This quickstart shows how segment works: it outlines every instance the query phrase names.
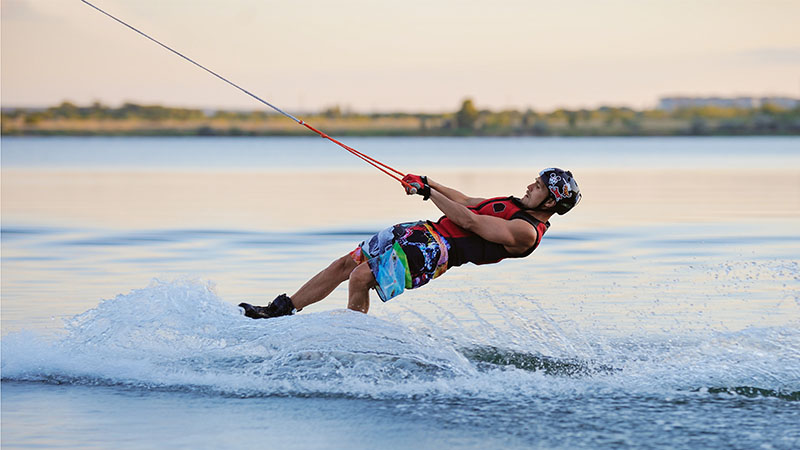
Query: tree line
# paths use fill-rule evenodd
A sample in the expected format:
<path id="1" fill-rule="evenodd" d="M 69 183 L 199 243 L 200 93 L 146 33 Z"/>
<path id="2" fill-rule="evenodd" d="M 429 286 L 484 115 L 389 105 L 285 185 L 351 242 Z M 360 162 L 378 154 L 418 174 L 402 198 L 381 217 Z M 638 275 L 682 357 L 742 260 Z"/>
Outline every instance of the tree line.
<path id="1" fill-rule="evenodd" d="M 658 110 L 637 110 L 626 107 L 602 106 L 595 109 L 558 109 L 550 111 L 520 110 L 509 109 L 498 111 L 477 108 L 473 99 L 464 99 L 457 111 L 442 113 L 358 113 L 334 106 L 306 115 L 306 120 L 323 121 L 329 132 L 354 135 L 464 135 L 508 136 L 517 135 L 556 136 L 608 135 L 719 135 L 800 134 L 800 107 L 788 109 L 769 104 L 756 108 L 732 108 L 709 106 L 677 109 L 673 111 Z M 86 106 L 64 102 L 59 105 L 42 109 L 23 108 L 3 109 L 2 114 L 2 133 L 8 135 L 69 134 L 284 135 L 303 134 L 304 130 L 291 128 L 292 124 L 279 114 L 262 110 L 244 111 L 208 110 L 127 103 L 115 108 L 97 102 Z"/>

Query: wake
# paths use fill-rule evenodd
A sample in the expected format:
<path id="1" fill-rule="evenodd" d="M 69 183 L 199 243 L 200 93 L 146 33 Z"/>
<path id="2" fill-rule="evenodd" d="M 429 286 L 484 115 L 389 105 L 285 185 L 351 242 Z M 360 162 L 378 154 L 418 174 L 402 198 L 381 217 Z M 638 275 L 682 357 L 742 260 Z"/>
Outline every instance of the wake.
<path id="1" fill-rule="evenodd" d="M 247 397 L 270 396 L 340 396 L 362 398 L 475 398 L 496 401 L 526 401 L 543 396 L 636 395 L 664 397 L 685 396 L 735 396 L 745 398 L 771 397 L 791 401 L 800 401 L 800 331 L 788 327 L 751 329 L 735 333 L 718 333 L 713 336 L 629 337 L 612 342 L 607 337 L 583 334 L 578 342 L 566 342 L 567 337 L 546 332 L 545 317 L 526 317 L 519 311 L 507 311 L 504 329 L 485 320 L 478 332 L 431 322 L 421 325 L 396 316 L 389 320 L 346 310 L 302 314 L 267 320 L 254 320 L 244 317 L 236 306 L 219 298 L 210 283 L 199 280 L 155 281 L 145 288 L 104 301 L 96 307 L 68 320 L 60 335 L 46 337 L 30 331 L 9 334 L 2 339 L 2 380 L 62 384 L 119 386 L 138 389 L 198 392 L 203 394 Z M 585 340 L 601 344 L 586 348 Z"/>

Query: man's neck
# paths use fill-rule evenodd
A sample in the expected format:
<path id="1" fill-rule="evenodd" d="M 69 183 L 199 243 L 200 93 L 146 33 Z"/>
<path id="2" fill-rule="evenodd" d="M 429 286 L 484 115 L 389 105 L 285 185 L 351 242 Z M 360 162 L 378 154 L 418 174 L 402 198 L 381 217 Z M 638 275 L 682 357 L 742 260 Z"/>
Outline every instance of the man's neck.
<path id="1" fill-rule="evenodd" d="M 526 210 L 525 212 L 541 222 L 547 222 L 553 214 L 552 212 L 548 212 L 532 210 Z"/>

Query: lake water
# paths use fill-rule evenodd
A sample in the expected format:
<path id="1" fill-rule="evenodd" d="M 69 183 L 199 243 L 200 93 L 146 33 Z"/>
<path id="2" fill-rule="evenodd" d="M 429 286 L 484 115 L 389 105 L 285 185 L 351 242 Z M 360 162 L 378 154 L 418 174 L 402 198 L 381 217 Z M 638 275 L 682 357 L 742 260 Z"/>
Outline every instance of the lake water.
<path id="1" fill-rule="evenodd" d="M 554 165 L 572 169 L 585 195 L 582 203 L 568 215 L 555 217 L 543 243 L 531 257 L 488 266 L 460 266 L 426 286 L 382 304 L 373 293 L 369 315 L 346 311 L 346 286 L 296 316 L 257 322 L 243 317 L 235 305 L 244 300 L 264 304 L 280 292 L 292 293 L 310 276 L 378 230 L 392 223 L 440 216 L 434 205 L 404 194 L 399 184 L 320 138 L 2 138 L 2 448 L 58 447 L 105 448 L 381 448 L 607 448 L 797 448 L 800 444 L 800 152 L 800 137 L 768 138 L 348 138 L 344 142 L 400 170 L 424 174 L 475 196 L 520 195 L 539 169 Z"/>

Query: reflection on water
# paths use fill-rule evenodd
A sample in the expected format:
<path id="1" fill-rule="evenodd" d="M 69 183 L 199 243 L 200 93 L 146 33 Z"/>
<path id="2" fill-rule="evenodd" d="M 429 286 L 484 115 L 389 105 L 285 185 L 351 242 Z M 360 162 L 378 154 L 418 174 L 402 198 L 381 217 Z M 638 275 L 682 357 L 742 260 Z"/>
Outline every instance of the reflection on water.
<path id="1" fill-rule="evenodd" d="M 480 299 L 487 294 L 517 303 L 532 302 L 556 317 L 581 325 L 622 332 L 644 328 L 656 330 L 703 328 L 741 329 L 748 326 L 785 324 L 800 319 L 797 251 L 800 247 L 794 220 L 786 222 L 690 225 L 656 225 L 597 230 L 583 229 L 560 230 L 555 225 L 534 257 L 481 267 L 469 265 L 452 271 L 426 288 L 408 292 L 393 302 L 374 306 L 373 314 L 386 315 L 406 306 L 433 314 L 462 314 L 464 301 L 487 313 L 492 309 Z M 234 304 L 244 299 L 263 302 L 282 292 L 291 292 L 331 260 L 349 251 L 375 231 L 364 229 L 325 229 L 318 231 L 281 232 L 226 230 L 153 230 L 131 231 L 12 227 L 3 229 L 3 331 L 35 326 L 61 326 L 51 318 L 77 314 L 95 305 L 97 301 L 147 284 L 151 278 L 171 279 L 197 276 L 215 281 L 221 297 Z M 339 308 L 346 304 L 346 293 L 343 285 L 324 303 L 311 307 L 309 311 Z"/>
<path id="2" fill-rule="evenodd" d="M 3 438 L 23 446 L 42 443 L 32 436 L 53 436 L 50 445 L 111 446 L 151 436 L 160 442 L 190 434 L 202 447 L 224 435 L 224 446 L 251 446 L 252 423 L 275 424 L 279 433 L 313 417 L 310 438 L 326 443 L 358 417 L 359 431 L 373 430 L 372 447 L 396 446 L 411 434 L 440 437 L 443 428 L 454 432 L 446 444 L 471 447 L 555 447 L 723 445 L 797 447 L 796 404 L 798 394 L 800 303 L 800 165 L 794 152 L 798 139 L 468 140 L 391 139 L 361 142 L 381 145 L 377 155 L 389 162 L 401 155 L 433 178 L 473 195 L 522 195 L 532 173 L 522 166 L 571 164 L 585 195 L 578 209 L 557 218 L 533 257 L 485 266 L 466 265 L 450 271 L 431 284 L 382 304 L 374 294 L 369 316 L 343 311 L 347 294 L 343 285 L 326 300 L 290 318 L 254 322 L 239 315 L 238 302 L 264 303 L 282 292 L 293 292 L 311 275 L 387 224 L 440 216 L 433 204 L 404 195 L 399 185 L 381 174 L 331 163 L 335 158 L 308 140 L 198 140 L 143 139 L 3 140 L 2 184 L 2 300 Z M 308 144 L 317 158 L 312 171 L 298 157 Z M 213 406 L 214 425 L 225 416 L 224 432 L 214 433 L 206 411 Z M 278 447 L 299 447 L 293 434 Z M 476 148 L 492 149 L 490 163 Z M 215 150 L 230 144 L 230 155 Z M 178 421 L 151 421 L 169 415 Z M 84 414 L 74 414 L 77 398 Z"/>
<path id="3" fill-rule="evenodd" d="M 500 169 L 534 167 L 547 164 L 581 170 L 594 168 L 609 172 L 621 169 L 713 170 L 773 168 L 778 160 L 783 168 L 800 168 L 799 138 L 791 136 L 778 137 L 639 137 L 563 138 L 517 137 L 513 138 L 383 137 L 346 137 L 345 143 L 393 167 L 413 172 L 422 170 L 431 173 L 447 169 Z M 316 137 L 79 137 L 3 137 L 3 162 L 5 167 L 78 170 L 85 169 L 109 172 L 129 170 L 170 171 L 182 170 L 201 171 L 260 171 L 279 172 L 299 169 L 324 173 L 357 168 L 369 173 L 374 170 L 330 142 Z"/>
<path id="4" fill-rule="evenodd" d="M 394 223 L 422 218 L 436 219 L 441 213 L 431 204 L 405 195 L 399 183 L 379 173 L 339 172 L 325 174 L 301 172 L 281 173 L 161 173 L 115 172 L 108 173 L 11 169 L 3 171 L 2 207 L 4 224 L 31 224 L 55 227 L 117 228 L 126 230 L 217 228 L 228 230 L 261 230 L 336 229 L 344 227 L 379 228 Z M 758 187 L 749 171 L 607 171 L 583 170 L 578 178 L 584 195 L 579 209 L 553 221 L 559 228 L 613 227 L 635 223 L 727 222 L 747 219 L 800 218 L 800 169 L 772 168 L 768 188 Z M 430 177 L 474 196 L 523 195 L 532 178 L 531 173 L 514 169 L 487 172 L 473 171 L 443 171 Z"/>
<path id="5" fill-rule="evenodd" d="M 3 332 L 27 325 L 57 327 L 59 318 L 84 311 L 101 299 L 147 284 L 151 278 L 199 277 L 216 281 L 221 296 L 233 304 L 245 298 L 261 304 L 283 291 L 291 292 L 311 275 L 376 231 L 390 224 L 416 219 L 435 219 L 441 214 L 432 204 L 404 194 L 399 184 L 378 172 L 331 167 L 326 170 L 308 170 L 305 151 L 320 152 L 319 142 L 300 139 L 210 140 L 86 139 L 12 139 L 3 141 L 2 212 Z M 362 141 L 389 159 L 401 145 L 433 166 L 429 176 L 474 196 L 521 195 L 536 172 L 519 168 L 546 148 L 584 157 L 574 169 L 584 194 L 582 204 L 567 216 L 556 216 L 542 247 L 531 258 L 478 268 L 471 265 L 452 271 L 430 288 L 408 293 L 397 303 L 432 301 L 437 308 L 445 304 L 441 296 L 470 302 L 481 296 L 476 289 L 534 300 L 557 316 L 612 329 L 671 327 L 677 323 L 712 323 L 696 314 L 722 315 L 723 325 L 738 328 L 757 323 L 782 323 L 797 315 L 794 295 L 800 216 L 800 171 L 789 148 L 800 140 L 791 139 L 719 140 L 536 140 L 382 139 Z M 639 162 L 611 170 L 589 155 L 604 148 L 605 161 L 633 159 Z M 696 164 L 721 152 L 727 155 L 722 169 L 710 171 Z M 330 301 L 314 308 L 341 307 L 345 293 L 341 287 Z M 758 183 L 751 170 L 769 170 L 768 190 Z M 490 149 L 495 157 L 486 169 L 478 149 Z M 675 167 L 676 160 L 693 160 L 695 164 L 682 170 Z M 230 144 L 230 161 L 214 150 Z M 244 171 L 237 158 L 252 158 L 253 166 Z M 283 154 L 270 167 L 270 154 Z M 752 159 L 756 149 L 763 151 L 762 159 Z M 436 158 L 421 158 L 438 150 Z M 79 163 L 92 170 L 76 169 Z"/>
<path id="6" fill-rule="evenodd" d="M 199 277 L 216 281 L 222 297 L 234 304 L 245 298 L 260 303 L 283 291 L 293 291 L 307 278 L 376 230 L 393 223 L 440 216 L 431 203 L 404 194 L 399 184 L 376 171 L 346 169 L 340 166 L 309 170 L 306 151 L 327 165 L 320 142 L 302 139 L 198 140 L 125 138 L 3 139 L 2 193 L 3 332 L 27 325 L 56 326 L 58 318 L 81 312 L 100 300 L 148 283 L 151 278 Z M 797 316 L 795 296 L 800 210 L 800 168 L 791 149 L 800 139 L 634 139 L 517 140 L 513 139 L 367 139 L 360 142 L 388 161 L 406 146 L 405 158 L 432 169 L 429 176 L 474 196 L 521 195 L 536 172 L 519 168 L 537 159 L 563 161 L 562 154 L 583 156 L 571 161 L 584 194 L 582 204 L 568 215 L 556 217 L 542 247 L 531 258 L 483 267 L 466 266 L 450 272 L 429 289 L 406 293 L 399 303 L 428 300 L 441 307 L 443 295 L 470 301 L 481 296 L 472 291 L 481 289 L 531 299 L 561 317 L 592 322 L 606 329 L 642 326 L 654 329 L 676 323 L 712 323 L 694 314 L 724 315 L 723 325 L 738 328 L 757 323 L 780 323 Z M 714 172 L 699 165 L 703 160 L 724 154 L 726 160 Z M 319 309 L 342 306 L 345 293 L 342 287 Z M 760 184 L 753 170 L 769 172 L 768 188 Z M 616 160 L 639 161 L 609 170 L 607 163 Z M 693 161 L 686 169 L 676 168 L 676 161 Z M 602 151 L 604 164 L 591 152 Z M 482 164 L 489 149 L 492 163 Z"/>

